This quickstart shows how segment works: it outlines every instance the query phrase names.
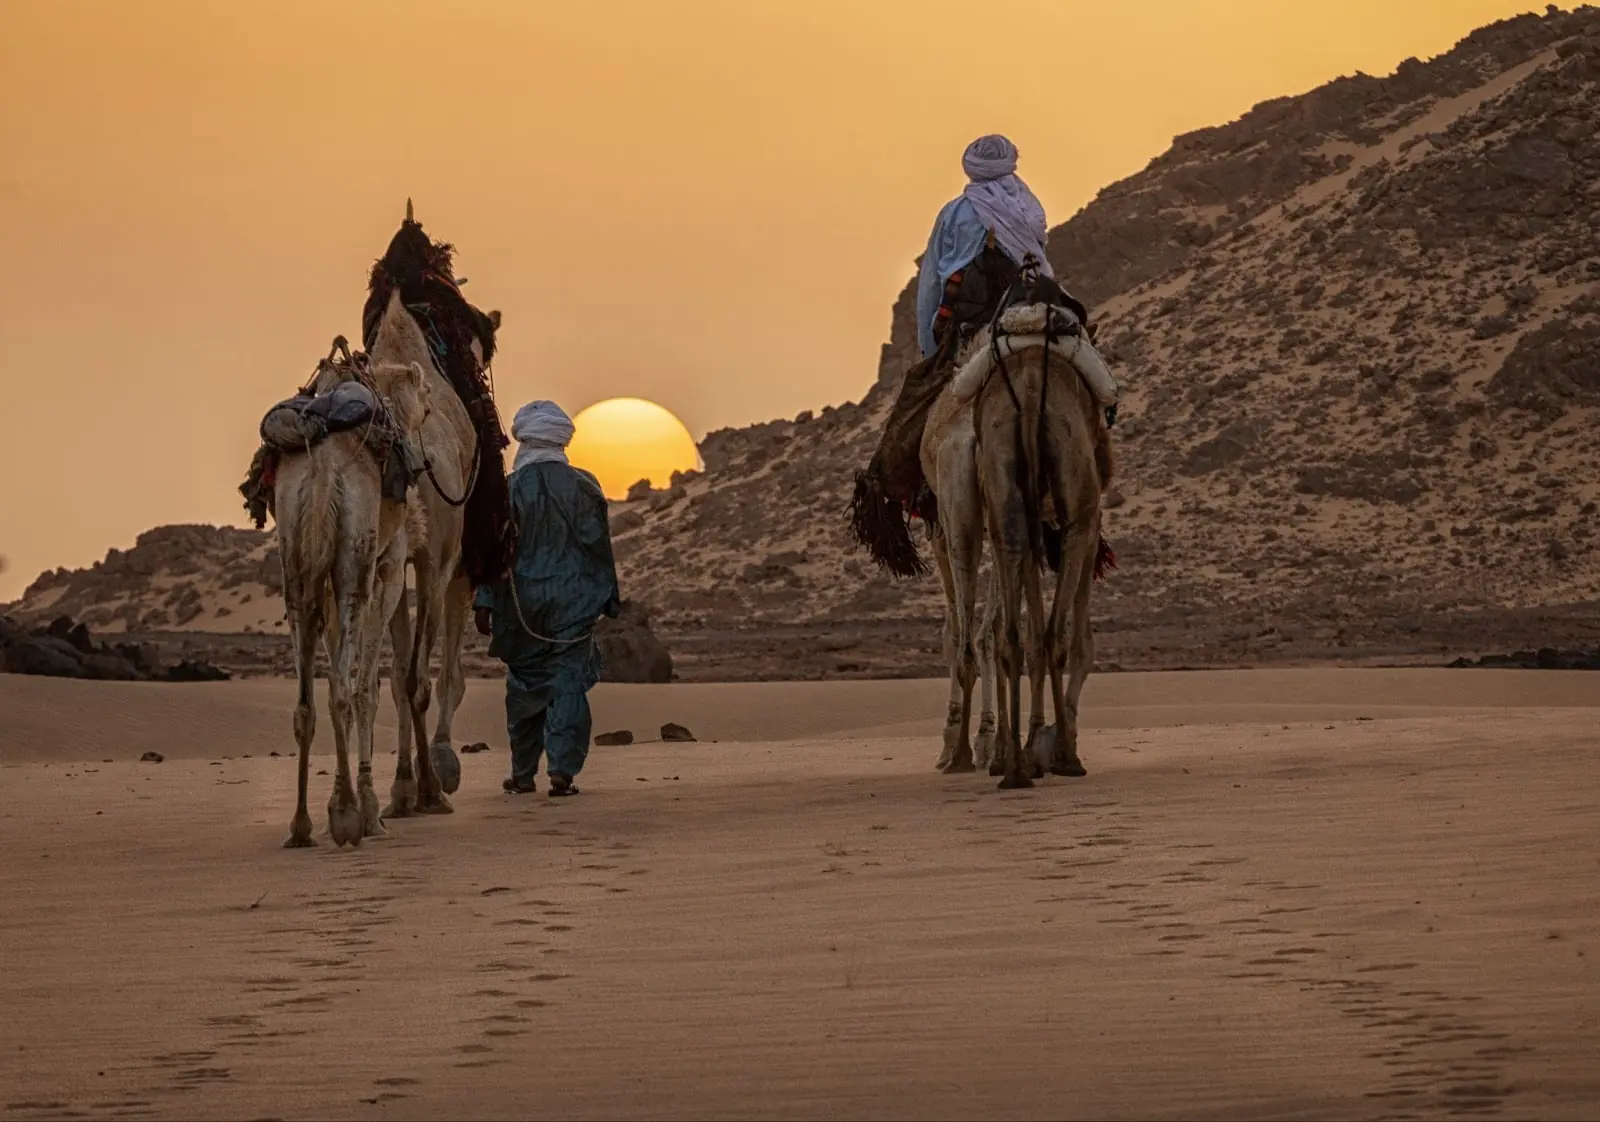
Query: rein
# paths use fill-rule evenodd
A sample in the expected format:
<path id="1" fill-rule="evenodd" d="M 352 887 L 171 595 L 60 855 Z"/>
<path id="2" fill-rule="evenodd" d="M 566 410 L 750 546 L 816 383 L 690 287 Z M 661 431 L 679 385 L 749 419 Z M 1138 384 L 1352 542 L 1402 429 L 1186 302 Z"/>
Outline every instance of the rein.
<path id="1" fill-rule="evenodd" d="M 467 502 L 477 482 L 481 460 L 481 438 L 474 427 L 474 438 L 472 467 L 460 498 L 454 499 L 444 490 L 435 473 L 433 462 L 428 454 L 422 435 L 422 430 L 419 426 L 417 439 L 422 451 L 424 463 L 424 470 L 442 500 L 453 508 L 459 508 Z M 433 414 L 431 405 L 424 415 L 423 421 Z"/>

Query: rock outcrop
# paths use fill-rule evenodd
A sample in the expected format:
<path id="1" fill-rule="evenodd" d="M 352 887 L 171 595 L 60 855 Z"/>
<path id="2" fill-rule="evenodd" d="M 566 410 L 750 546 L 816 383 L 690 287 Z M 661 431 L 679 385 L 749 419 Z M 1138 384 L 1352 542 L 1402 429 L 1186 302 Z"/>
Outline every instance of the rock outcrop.
<path id="1" fill-rule="evenodd" d="M 158 650 L 149 644 L 125 643 L 110 645 L 94 642 L 87 626 L 62 615 L 47 625 L 29 630 L 9 616 L 0 616 L 0 673 L 107 680 L 189 682 L 227 680 L 231 675 L 203 660 L 184 658 L 170 664 L 164 663 Z"/>

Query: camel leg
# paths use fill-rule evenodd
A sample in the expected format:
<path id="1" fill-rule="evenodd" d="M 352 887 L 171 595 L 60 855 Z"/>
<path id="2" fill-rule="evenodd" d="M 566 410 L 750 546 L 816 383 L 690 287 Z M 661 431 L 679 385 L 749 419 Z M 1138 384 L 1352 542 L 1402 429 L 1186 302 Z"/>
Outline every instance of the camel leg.
<path id="1" fill-rule="evenodd" d="M 426 716 L 432 690 L 429 674 L 429 665 L 436 638 L 445 590 L 444 584 L 436 579 L 423 580 L 419 571 L 416 624 L 413 640 L 413 654 L 407 682 L 411 700 L 412 729 L 418 749 L 416 754 L 418 795 L 416 808 L 419 813 L 444 814 L 454 812 L 445 794 L 428 752 L 421 749 L 426 742 Z"/>
<path id="2" fill-rule="evenodd" d="M 975 632 L 978 573 L 982 555 L 983 529 L 974 464 L 969 454 L 962 459 L 956 469 L 959 474 L 954 486 L 946 490 L 966 496 L 965 509 L 953 509 L 954 520 L 949 528 L 948 546 L 955 620 L 955 650 L 960 692 L 960 738 L 950 771 L 975 771 L 976 763 L 969 735 L 973 692 L 979 670 Z"/>
<path id="3" fill-rule="evenodd" d="M 356 708 L 358 743 L 357 789 L 364 837 L 385 837 L 388 833 L 383 823 L 373 779 L 375 721 L 378 698 L 378 666 L 385 623 L 392 618 L 394 605 L 403 593 L 404 558 L 391 549 L 378 563 L 373 590 L 374 597 L 364 613 L 361 648 L 358 654 Z"/>
<path id="4" fill-rule="evenodd" d="M 981 622 L 977 625 L 975 646 L 978 660 L 981 686 L 980 714 L 975 744 L 975 766 L 988 770 L 994 763 L 997 729 L 995 695 L 995 649 L 997 636 L 995 607 L 996 595 L 991 587 Z"/>
<path id="5" fill-rule="evenodd" d="M 986 496 L 993 511 L 990 527 L 1004 633 L 998 648 L 999 671 L 1007 689 L 1009 736 L 1002 748 L 1005 759 L 1000 789 L 1031 788 L 1032 782 L 1022 765 L 1021 720 L 1021 680 L 1023 655 L 1021 625 L 1024 568 L 1029 562 L 1024 518 L 1014 495 L 1002 492 Z M 1008 482 L 1016 476 L 1009 470 L 1004 477 Z"/>
<path id="6" fill-rule="evenodd" d="M 945 618 L 943 630 L 943 643 L 950 681 L 942 750 L 935 767 L 941 772 L 950 772 L 966 737 L 965 713 L 962 706 L 960 676 L 958 665 L 958 627 L 956 615 L 956 598 L 944 530 L 938 529 L 931 532 L 929 536 L 945 598 Z"/>
<path id="7" fill-rule="evenodd" d="M 1041 587 L 1041 566 L 1031 563 L 1024 566 L 1022 582 L 1028 609 L 1028 621 L 1026 630 L 1030 709 L 1027 735 L 1025 742 L 1023 765 L 1031 778 L 1041 778 L 1045 772 L 1041 757 L 1048 760 L 1048 742 L 1053 738 L 1045 727 L 1044 691 L 1047 674 L 1046 648 L 1050 631 L 1045 618 Z"/>
<path id="8" fill-rule="evenodd" d="M 1052 659 L 1052 682 L 1056 697 L 1057 735 L 1051 762 L 1051 771 L 1060 776 L 1081 777 L 1087 774 L 1078 753 L 1078 716 L 1081 691 L 1092 669 L 1094 656 L 1092 625 L 1089 610 L 1097 535 L 1084 534 L 1076 551 L 1076 567 L 1070 589 L 1065 578 L 1057 597 L 1064 602 L 1067 591 L 1072 593 L 1070 649 L 1064 625 L 1069 621 L 1062 619 L 1054 630 L 1055 644 L 1059 652 Z M 1063 665 L 1070 669 L 1065 693 L 1060 687 Z M 1068 567 L 1064 559 L 1062 576 L 1066 577 Z"/>
<path id="9" fill-rule="evenodd" d="M 453 794 L 460 787 L 461 765 L 453 748 L 452 735 L 453 716 L 464 698 L 466 682 L 461 663 L 462 640 L 473 593 L 471 585 L 464 573 L 459 573 L 445 589 L 440 671 L 437 688 L 439 709 L 436 727 L 430 750 L 430 762 L 445 794 Z"/>
<path id="10" fill-rule="evenodd" d="M 328 808 L 329 832 L 336 846 L 359 845 L 362 838 L 361 814 L 352 779 L 349 756 L 349 737 L 352 721 L 353 662 L 355 650 L 360 641 L 359 609 L 354 597 L 346 591 L 338 595 L 334 610 L 329 616 L 327 641 L 330 669 L 328 684 L 330 715 L 333 727 L 336 757 L 336 777 Z"/>
<path id="11" fill-rule="evenodd" d="M 396 772 L 391 788 L 390 804 L 382 811 L 383 817 L 408 817 L 415 809 L 417 801 L 417 786 L 412 760 L 412 730 L 411 697 L 408 687 L 409 662 L 412 656 L 412 630 L 409 607 L 406 600 L 402 566 L 399 599 L 388 623 L 392 658 L 390 674 L 390 687 L 397 715 L 398 736 Z"/>
<path id="12" fill-rule="evenodd" d="M 298 773 L 297 806 L 291 822 L 290 833 L 284 844 L 285 848 L 311 847 L 316 845 L 307 803 L 310 754 L 315 731 L 316 717 L 314 698 L 315 653 L 318 629 L 316 618 L 303 610 L 292 610 L 290 614 L 296 662 L 298 692 L 293 724 L 298 750 Z"/>

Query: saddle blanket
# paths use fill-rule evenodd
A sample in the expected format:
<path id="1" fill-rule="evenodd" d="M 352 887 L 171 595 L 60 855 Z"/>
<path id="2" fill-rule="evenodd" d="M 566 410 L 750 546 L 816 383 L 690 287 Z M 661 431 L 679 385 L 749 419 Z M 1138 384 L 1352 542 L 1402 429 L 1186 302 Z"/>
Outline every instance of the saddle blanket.
<path id="1" fill-rule="evenodd" d="M 298 394 L 273 406 L 262 419 L 259 430 L 264 443 L 289 451 L 303 450 L 332 433 L 347 431 L 385 420 L 386 412 L 370 389 L 358 381 L 342 382 L 329 392 L 321 395 Z"/>

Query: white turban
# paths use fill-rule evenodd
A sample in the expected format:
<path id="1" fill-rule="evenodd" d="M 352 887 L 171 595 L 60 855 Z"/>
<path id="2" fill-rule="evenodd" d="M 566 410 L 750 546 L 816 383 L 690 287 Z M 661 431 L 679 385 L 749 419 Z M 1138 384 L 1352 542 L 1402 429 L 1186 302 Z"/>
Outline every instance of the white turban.
<path id="1" fill-rule="evenodd" d="M 1043 274 L 1054 275 L 1044 250 L 1048 224 L 1042 205 L 1027 186 L 1015 173 L 1019 151 L 1010 140 L 1000 135 L 987 135 L 970 143 L 962 157 L 963 168 L 971 181 L 962 194 L 976 209 L 984 224 L 994 232 L 997 243 L 1017 265 L 1021 265 L 1025 256 L 1031 254 L 1038 260 Z"/>
<path id="2" fill-rule="evenodd" d="M 512 426 L 512 437 L 520 444 L 513 463 L 513 472 L 528 463 L 547 462 L 567 463 L 565 449 L 574 435 L 574 424 L 565 412 L 553 401 L 537 400 L 522 406 L 515 415 Z"/>
<path id="3" fill-rule="evenodd" d="M 969 178 L 975 182 L 994 180 L 1014 173 L 1017 166 L 1018 152 L 1014 144 L 1002 135 L 987 135 L 970 143 L 962 156 L 962 165 Z"/>

